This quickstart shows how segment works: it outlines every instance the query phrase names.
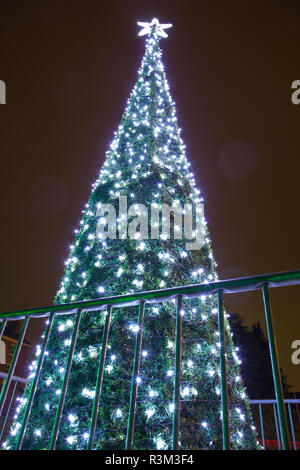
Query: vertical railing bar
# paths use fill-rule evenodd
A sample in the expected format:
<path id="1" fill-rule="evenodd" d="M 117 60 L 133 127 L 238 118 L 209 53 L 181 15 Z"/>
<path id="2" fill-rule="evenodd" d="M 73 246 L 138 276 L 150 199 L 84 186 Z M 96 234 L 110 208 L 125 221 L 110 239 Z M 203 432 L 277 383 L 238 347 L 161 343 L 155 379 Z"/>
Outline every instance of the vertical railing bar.
<path id="1" fill-rule="evenodd" d="M 298 402 L 296 405 L 295 403 L 296 413 L 297 411 L 298 422 L 300 425 L 300 418 L 299 407 Z M 293 392 L 294 398 L 296 398 L 296 396 L 295 392 Z"/>
<path id="2" fill-rule="evenodd" d="M 5 382 L 2 388 L 0 397 L 0 416 L 1 416 L 5 402 L 9 387 L 12 380 L 13 376 L 19 356 L 23 343 L 30 317 L 26 317 L 23 322 L 22 327 L 18 340 L 14 353 L 13 358 L 10 365 L 8 374 Z"/>
<path id="3" fill-rule="evenodd" d="M 176 334 L 175 365 L 174 395 L 174 404 L 173 425 L 173 429 L 172 450 L 177 450 L 179 447 L 180 420 L 180 398 L 181 376 L 182 349 L 182 299 L 183 299 L 182 295 L 178 295 L 177 298 L 176 323 Z"/>
<path id="4" fill-rule="evenodd" d="M 258 404 L 259 408 L 259 412 L 260 422 L 261 432 L 263 448 L 265 449 L 265 442 L 264 435 L 263 420 L 262 411 L 262 407 L 261 403 Z"/>
<path id="5" fill-rule="evenodd" d="M 17 384 L 17 382 L 15 381 L 13 390 L 9 404 L 7 410 L 5 418 L 3 422 L 3 423 L 0 436 L 0 442 L 1 442 L 4 431 L 6 424 L 7 419 L 9 414 L 14 397 Z"/>
<path id="6" fill-rule="evenodd" d="M 223 306 L 223 292 L 220 288 L 218 291 L 218 321 L 219 329 L 220 351 L 220 364 L 221 386 L 221 396 L 222 418 L 223 451 L 230 449 L 230 438 L 229 419 L 228 396 L 227 372 L 226 367 L 226 354 L 225 331 L 224 313 Z"/>
<path id="7" fill-rule="evenodd" d="M 99 407 L 102 386 L 104 369 L 106 354 L 107 346 L 110 324 L 112 305 L 109 305 L 107 311 L 104 328 L 102 336 L 102 341 L 100 358 L 98 368 L 96 383 L 95 396 L 94 396 L 92 412 L 88 443 L 87 446 L 87 450 L 92 450 L 93 446 L 96 427 Z"/>
<path id="8" fill-rule="evenodd" d="M 295 436 L 293 420 L 291 409 L 291 405 L 292 404 L 288 403 L 288 407 L 290 423 L 292 435 L 294 447 L 294 450 L 297 450 L 297 446 Z"/>
<path id="9" fill-rule="evenodd" d="M 72 363 L 77 339 L 82 310 L 78 309 L 76 317 L 76 320 L 72 336 L 70 348 L 65 372 L 63 381 L 63 385 L 59 400 L 59 402 L 55 418 L 51 439 L 49 450 L 55 450 L 58 435 L 61 419 L 67 390 Z"/>
<path id="10" fill-rule="evenodd" d="M 281 450 L 281 445 L 279 431 L 278 423 L 277 414 L 276 404 L 274 402 L 273 404 L 273 409 L 275 422 L 275 426 L 277 438 L 278 446 L 278 450 Z"/>
<path id="11" fill-rule="evenodd" d="M 2 336 L 4 332 L 7 322 L 7 319 L 6 319 L 2 321 L 0 325 L 0 341 L 2 338 Z"/>
<path id="12" fill-rule="evenodd" d="M 30 415 L 34 398 L 36 391 L 39 378 L 42 367 L 47 346 L 54 318 L 55 313 L 54 312 L 49 315 L 48 324 L 44 336 L 41 351 L 38 360 L 37 367 L 28 398 L 24 415 L 21 426 L 16 445 L 16 451 L 21 449 L 28 422 Z"/>
<path id="13" fill-rule="evenodd" d="M 289 435 L 286 412 L 285 408 L 283 390 L 280 372 L 278 353 L 274 331 L 271 308 L 268 291 L 268 286 L 265 282 L 262 287 L 267 327 L 271 360 L 272 366 L 274 385 L 279 416 L 279 422 L 280 428 L 283 444 L 283 449 L 286 450 L 290 449 L 289 439 Z"/>
<path id="14" fill-rule="evenodd" d="M 141 300 L 139 305 L 138 326 L 138 330 L 136 339 L 135 350 L 134 363 L 133 368 L 131 390 L 129 412 L 127 432 L 126 439 L 125 450 L 131 450 L 133 445 L 134 424 L 135 418 L 136 404 L 136 400 L 138 384 L 137 380 L 139 372 L 141 351 L 143 329 L 144 313 L 145 301 Z"/>

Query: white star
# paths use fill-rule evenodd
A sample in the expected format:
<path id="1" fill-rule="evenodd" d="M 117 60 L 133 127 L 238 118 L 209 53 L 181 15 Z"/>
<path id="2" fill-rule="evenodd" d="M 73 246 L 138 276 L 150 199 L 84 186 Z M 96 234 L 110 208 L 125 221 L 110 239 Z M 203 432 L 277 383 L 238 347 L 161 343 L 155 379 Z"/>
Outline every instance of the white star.
<path id="1" fill-rule="evenodd" d="M 139 32 L 139 36 L 148 35 L 151 33 L 153 27 L 155 27 L 158 35 L 165 38 L 168 37 L 168 36 L 164 30 L 165 29 L 172 27 L 172 24 L 160 24 L 158 20 L 159 19 L 154 18 L 151 23 L 143 22 L 137 22 L 138 26 L 142 27 L 143 29 Z"/>

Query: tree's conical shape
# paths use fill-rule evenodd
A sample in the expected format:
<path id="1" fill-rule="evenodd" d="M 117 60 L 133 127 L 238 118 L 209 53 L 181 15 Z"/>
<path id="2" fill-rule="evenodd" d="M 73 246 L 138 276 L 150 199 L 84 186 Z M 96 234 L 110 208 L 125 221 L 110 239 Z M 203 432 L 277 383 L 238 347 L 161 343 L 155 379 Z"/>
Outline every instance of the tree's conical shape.
<path id="1" fill-rule="evenodd" d="M 64 276 L 55 301 L 60 303 L 210 281 L 217 279 L 216 266 L 205 221 L 202 228 L 204 243 L 199 249 L 187 249 L 186 240 L 179 237 L 180 227 L 174 217 L 170 217 L 173 236 L 160 235 L 159 239 L 151 238 L 151 229 L 161 228 L 162 220 L 156 225 L 150 219 L 143 229 L 149 228 L 148 239 L 141 235 L 142 228 L 137 223 L 137 215 L 145 215 L 143 209 L 162 204 L 190 207 L 202 203 L 185 152 L 161 57 L 159 39 L 166 31 L 155 20 L 143 30 L 148 34 L 145 53 L 135 85 L 99 176 L 94 184 L 66 264 Z M 183 300 L 183 326 L 180 445 L 182 449 L 222 449 L 222 433 L 219 362 L 219 346 L 217 332 L 217 298 L 203 295 L 200 299 Z M 170 449 L 172 444 L 172 421 L 173 417 L 175 310 L 174 302 L 146 305 L 135 424 L 134 449 Z M 94 447 L 98 449 L 123 449 L 125 444 L 137 319 L 137 308 L 113 309 Z M 100 312 L 83 312 L 75 352 L 57 444 L 58 449 L 81 449 L 86 447 L 105 315 Z M 27 449 L 43 449 L 49 446 L 74 324 L 74 316 L 62 316 L 55 319 L 23 446 Z M 231 440 L 233 448 L 256 448 L 256 439 L 245 391 L 239 372 L 239 359 L 231 340 L 230 329 L 226 319 L 226 330 Z M 117 230 L 104 239 L 103 234 L 107 219 L 98 215 L 109 203 L 117 213 Z M 18 409 L 18 415 L 5 446 L 13 448 L 18 435 L 29 387 Z M 120 199 L 124 203 L 127 196 L 128 220 L 120 215 Z M 136 236 L 130 237 L 126 230 L 130 225 Z M 32 377 L 36 366 L 33 362 Z"/>

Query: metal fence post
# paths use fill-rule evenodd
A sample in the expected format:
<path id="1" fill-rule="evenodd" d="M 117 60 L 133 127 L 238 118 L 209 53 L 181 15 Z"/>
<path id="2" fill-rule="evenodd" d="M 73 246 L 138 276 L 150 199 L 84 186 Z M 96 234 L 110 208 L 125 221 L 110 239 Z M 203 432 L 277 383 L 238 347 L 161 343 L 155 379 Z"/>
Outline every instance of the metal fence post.
<path id="1" fill-rule="evenodd" d="M 3 410 L 6 398 L 10 385 L 16 366 L 20 352 L 22 347 L 28 324 L 30 318 L 26 317 L 24 320 L 20 334 L 18 340 L 14 353 L 13 358 L 10 365 L 8 374 L 5 382 L 3 386 L 1 391 L 0 406 L 0 414 L 1 416 Z"/>
<path id="2" fill-rule="evenodd" d="M 101 351 L 97 374 L 95 395 L 94 398 L 89 435 L 87 450 L 92 450 L 93 446 L 96 427 L 99 407 L 102 386 L 104 369 L 106 354 L 108 337 L 109 333 L 112 306 L 109 304 L 106 316 L 102 339 Z"/>
<path id="3" fill-rule="evenodd" d="M 288 403 L 288 407 L 290 422 L 291 429 L 292 435 L 293 440 L 294 450 L 297 450 L 297 444 L 296 442 L 294 429 L 293 420 L 291 409 L 291 405 L 292 404 Z"/>
<path id="4" fill-rule="evenodd" d="M 65 372 L 63 381 L 63 385 L 58 405 L 53 428 L 50 445 L 50 450 L 54 450 L 56 446 L 57 439 L 61 420 L 65 399 L 68 385 L 71 368 L 77 339 L 79 327 L 81 316 L 82 311 L 78 310 L 76 317 L 76 321 L 72 336 L 70 348 Z"/>
<path id="5" fill-rule="evenodd" d="M 265 450 L 265 442 L 264 435 L 263 420 L 262 411 L 262 407 L 261 403 L 258 404 L 259 408 L 260 425 L 261 429 L 262 441 L 262 443 Z"/>
<path id="6" fill-rule="evenodd" d="M 230 449 L 230 437 L 229 420 L 228 397 L 227 370 L 226 372 L 226 354 L 225 331 L 224 321 L 223 300 L 223 291 L 218 289 L 218 321 L 219 327 L 220 349 L 220 364 L 221 386 L 221 395 L 222 417 L 223 448 L 224 451 Z"/>
<path id="7" fill-rule="evenodd" d="M 276 433 L 278 445 L 278 449 L 281 450 L 281 442 L 279 430 L 278 423 L 278 417 L 277 412 L 276 405 L 277 404 L 273 403 L 273 409 L 275 424 Z"/>
<path id="8" fill-rule="evenodd" d="M 0 436 L 0 442 L 1 442 L 4 431 L 6 424 L 7 420 L 11 407 L 11 406 L 13 402 L 14 397 L 17 384 L 16 380 L 15 382 L 11 396 L 11 398 L 9 404 L 7 408 L 6 414 L 4 419 Z"/>
<path id="9" fill-rule="evenodd" d="M 174 393 L 174 403 L 173 426 L 173 441 L 172 450 L 178 450 L 179 446 L 180 418 L 180 397 L 181 375 L 182 349 L 182 295 L 178 295 L 177 298 L 176 325 L 176 338 L 175 361 L 175 370 Z"/>
<path id="10" fill-rule="evenodd" d="M 22 446 L 23 440 L 26 430 L 31 411 L 32 406 L 37 387 L 38 382 L 43 363 L 47 345 L 55 314 L 51 312 L 49 319 L 46 329 L 44 337 L 40 354 L 38 360 L 37 367 L 34 379 L 32 383 L 27 403 L 26 408 L 22 422 L 16 445 L 16 450 L 20 450 Z"/>
<path id="11" fill-rule="evenodd" d="M 262 287 L 267 327 L 271 360 L 272 366 L 274 385 L 276 397 L 279 416 L 279 420 L 281 435 L 282 437 L 283 449 L 286 450 L 290 449 L 289 438 L 289 433 L 288 429 L 286 412 L 284 402 L 284 398 L 281 378 L 280 371 L 278 354 L 275 336 L 274 333 L 273 323 L 267 283 L 264 283 Z"/>
<path id="12" fill-rule="evenodd" d="M 131 391 L 128 423 L 126 441 L 125 450 L 132 450 L 133 440 L 134 426 L 136 406 L 136 400 L 138 384 L 138 378 L 140 362 L 142 340 L 144 313 L 145 300 L 141 300 L 139 307 L 138 326 L 138 330 L 136 340 L 134 361 L 132 378 Z"/>

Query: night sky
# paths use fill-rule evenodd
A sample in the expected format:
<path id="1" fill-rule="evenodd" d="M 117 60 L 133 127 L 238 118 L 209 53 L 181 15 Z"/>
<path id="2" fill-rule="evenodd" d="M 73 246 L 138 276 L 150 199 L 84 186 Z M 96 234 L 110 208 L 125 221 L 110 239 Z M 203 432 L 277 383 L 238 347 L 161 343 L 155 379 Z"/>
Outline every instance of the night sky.
<path id="1" fill-rule="evenodd" d="M 47 0 L 31 1 L 0 0 L 0 79 L 5 81 L 7 89 L 7 104 L 0 107 L 1 203 L 1 312 L 51 304 L 60 282 L 68 249 L 93 183 L 96 179 L 134 83 L 144 50 L 144 38 L 138 38 L 136 21 L 150 21 L 154 17 L 173 25 L 168 38 L 161 41 L 164 62 L 182 133 L 198 186 L 204 194 L 206 215 L 221 279 L 298 269 L 300 265 L 299 181 L 300 167 L 300 107 L 291 102 L 291 83 L 300 78 L 299 37 L 300 1 L 226 1 L 156 0 L 146 1 Z M 300 338 L 300 286 L 270 290 L 281 365 L 295 391 L 300 391 L 300 367 L 291 363 L 291 342 Z M 226 296 L 228 311 L 242 314 L 249 325 L 257 321 L 265 322 L 261 293 Z"/>

